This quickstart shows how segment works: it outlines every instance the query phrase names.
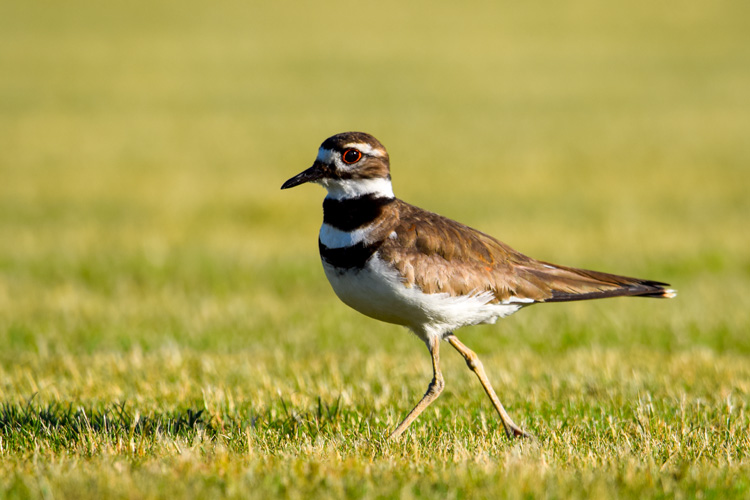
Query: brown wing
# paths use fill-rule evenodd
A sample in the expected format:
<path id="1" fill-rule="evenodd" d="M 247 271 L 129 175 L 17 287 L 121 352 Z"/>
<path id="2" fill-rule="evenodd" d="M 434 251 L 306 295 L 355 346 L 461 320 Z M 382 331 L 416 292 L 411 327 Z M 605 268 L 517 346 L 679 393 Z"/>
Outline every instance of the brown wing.
<path id="1" fill-rule="evenodd" d="M 497 302 L 519 299 L 546 302 L 580 300 L 626 295 L 636 295 L 658 297 L 669 296 L 662 283 L 554 265 L 529 258 L 490 236 L 454 221 L 397 200 L 392 209 L 391 220 L 398 220 L 379 250 L 380 257 L 394 264 L 407 283 L 413 283 L 426 293 L 448 293 L 453 296 L 488 291 L 493 293 Z"/>

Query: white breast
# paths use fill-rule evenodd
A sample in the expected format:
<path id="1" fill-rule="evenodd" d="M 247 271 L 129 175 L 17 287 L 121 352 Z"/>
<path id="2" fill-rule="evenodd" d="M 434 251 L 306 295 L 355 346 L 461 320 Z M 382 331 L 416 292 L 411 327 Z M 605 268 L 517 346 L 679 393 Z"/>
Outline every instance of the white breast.
<path id="1" fill-rule="evenodd" d="M 426 294 L 416 287 L 407 287 L 396 269 L 383 262 L 376 252 L 362 270 L 340 270 L 323 262 L 324 271 L 336 294 L 345 304 L 366 315 L 379 320 L 406 326 L 426 342 L 432 337 L 444 335 L 460 327 L 484 323 L 492 323 L 519 310 L 524 304 L 515 303 L 499 304 L 490 302 L 493 298 L 492 292 L 486 292 L 462 296 L 451 296 L 446 293 Z"/>

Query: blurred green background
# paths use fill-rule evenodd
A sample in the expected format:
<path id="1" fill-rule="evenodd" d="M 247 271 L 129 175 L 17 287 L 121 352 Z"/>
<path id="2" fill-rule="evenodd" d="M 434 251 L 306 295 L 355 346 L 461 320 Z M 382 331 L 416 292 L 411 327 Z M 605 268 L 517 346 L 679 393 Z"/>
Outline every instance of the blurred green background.
<path id="1" fill-rule="evenodd" d="M 624 300 L 534 307 L 495 326 L 467 329 L 461 338 L 499 372 L 505 388 L 519 381 L 536 388 L 579 367 L 581 377 L 613 376 L 613 383 L 648 365 L 656 388 L 667 390 L 657 368 L 664 366 L 690 397 L 734 397 L 747 406 L 750 306 L 750 3 L 739 0 L 619 3 L 578 0 L 571 2 L 175 2 L 9 1 L 0 6 L 0 400 L 99 404 L 132 400 L 147 410 L 189 405 L 270 407 L 278 394 L 303 408 L 322 395 L 392 422 L 417 399 L 429 380 L 429 359 L 420 342 L 397 327 L 370 320 L 342 306 L 327 284 L 316 253 L 323 190 L 313 185 L 280 192 L 282 182 L 310 165 L 322 140 L 335 133 L 357 129 L 377 136 L 390 151 L 395 193 L 405 200 L 483 230 L 534 257 L 558 263 L 670 282 L 681 294 L 673 301 Z M 451 397 L 482 407 L 483 396 L 458 359 L 446 360 L 447 396 L 442 412 L 461 407 Z M 516 420 L 532 419 L 537 407 L 523 408 Z"/>
<path id="2" fill-rule="evenodd" d="M 339 321 L 370 331 L 395 331 L 341 309 L 322 275 L 315 246 L 323 190 L 308 186 L 281 193 L 280 183 L 310 165 L 320 141 L 342 130 L 364 130 L 376 135 L 390 149 L 395 192 L 406 200 L 491 233 L 525 253 L 551 261 L 672 282 L 681 292 L 678 302 L 644 306 L 648 314 L 676 324 L 670 343 L 748 350 L 750 176 L 750 36 L 745 28 L 750 9 L 746 2 L 631 3 L 618 5 L 582 0 L 567 4 L 392 2 L 359 5 L 343 2 L 286 4 L 247 2 L 4 2 L 0 8 L 0 328 L 3 364 L 32 352 L 115 350 L 135 344 L 147 349 L 167 343 L 222 350 L 269 349 L 288 336 L 289 323 L 315 321 L 322 313 L 336 316 L 324 331 L 354 347 L 361 335 L 338 337 Z M 326 335 L 314 334 L 290 343 L 326 344 Z M 594 306 L 612 312 L 625 305 Z M 496 336 L 491 327 L 475 336 Z M 376 342 L 401 338 L 400 331 Z"/>

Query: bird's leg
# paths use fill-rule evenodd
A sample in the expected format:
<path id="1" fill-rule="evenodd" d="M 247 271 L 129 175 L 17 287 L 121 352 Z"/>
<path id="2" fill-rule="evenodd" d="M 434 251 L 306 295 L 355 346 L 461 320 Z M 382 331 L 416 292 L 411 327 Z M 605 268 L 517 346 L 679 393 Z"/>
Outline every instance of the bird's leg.
<path id="1" fill-rule="evenodd" d="M 444 387 L 444 380 L 439 365 L 439 347 L 440 337 L 433 337 L 428 344 L 428 348 L 432 357 L 433 373 L 433 377 L 424 396 L 389 436 L 389 439 L 394 439 L 399 437 L 408 427 L 440 394 Z"/>
<path id="2" fill-rule="evenodd" d="M 507 437 L 532 437 L 526 432 L 514 423 L 499 400 L 486 375 L 482 364 L 478 357 L 475 353 L 462 343 L 458 339 L 455 335 L 451 334 L 445 338 L 465 359 L 468 366 L 477 376 L 485 391 L 491 400 L 500 417 L 506 433 Z"/>

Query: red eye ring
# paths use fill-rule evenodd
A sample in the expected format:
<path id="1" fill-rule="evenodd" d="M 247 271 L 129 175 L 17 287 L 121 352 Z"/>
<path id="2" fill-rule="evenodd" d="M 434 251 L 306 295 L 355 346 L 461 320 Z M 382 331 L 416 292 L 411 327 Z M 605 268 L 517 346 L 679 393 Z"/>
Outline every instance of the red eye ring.
<path id="1" fill-rule="evenodd" d="M 353 164 L 357 162 L 362 158 L 362 154 L 359 150 L 352 148 L 346 150 L 341 154 L 341 158 L 344 163 L 348 165 Z"/>

